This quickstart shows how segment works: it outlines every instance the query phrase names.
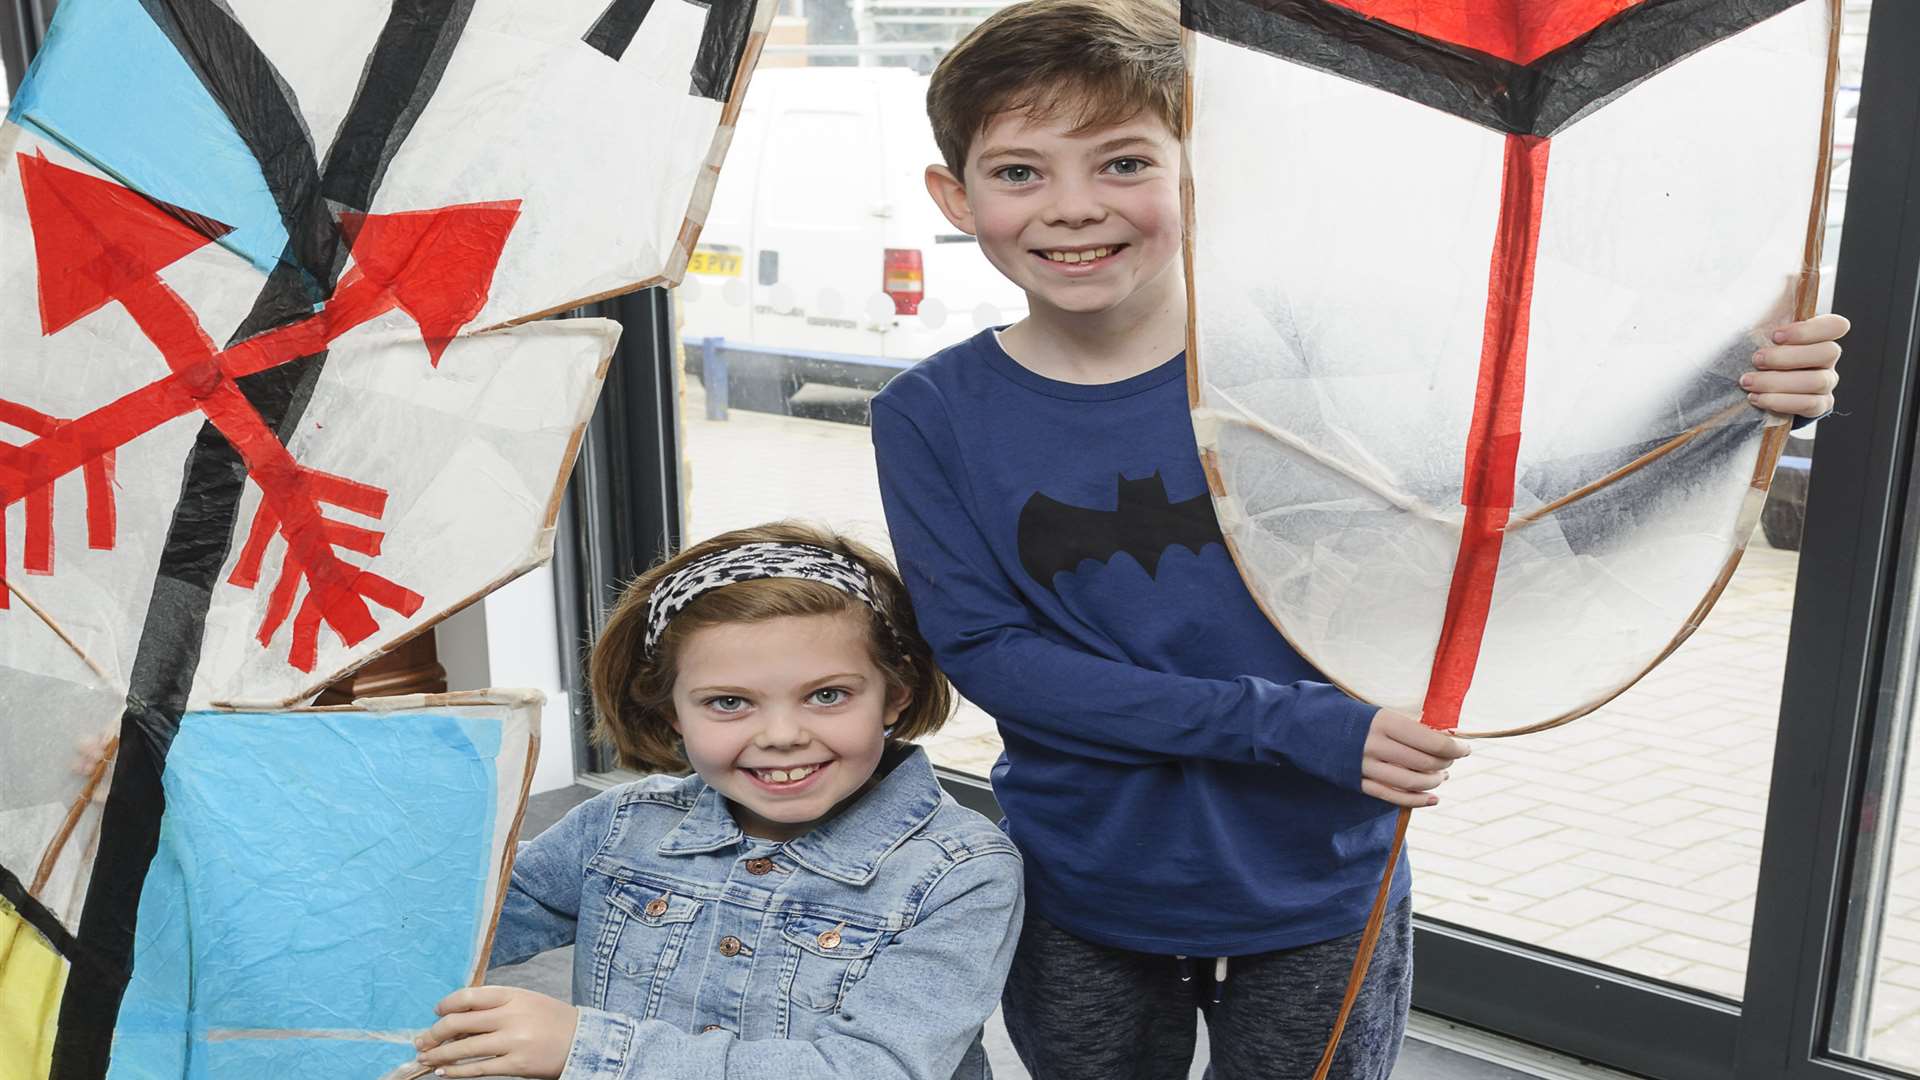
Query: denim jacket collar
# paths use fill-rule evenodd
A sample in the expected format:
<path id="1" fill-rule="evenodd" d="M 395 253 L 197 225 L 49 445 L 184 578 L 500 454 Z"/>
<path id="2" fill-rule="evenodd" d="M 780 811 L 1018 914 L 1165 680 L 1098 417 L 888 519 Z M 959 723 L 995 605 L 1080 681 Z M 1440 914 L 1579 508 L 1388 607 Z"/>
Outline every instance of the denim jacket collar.
<path id="1" fill-rule="evenodd" d="M 782 846 L 792 859 L 823 876 L 852 885 L 865 885 L 876 875 L 881 859 L 923 826 L 940 806 L 940 788 L 924 750 L 912 746 L 877 784 L 845 811 Z M 663 855 L 696 855 L 739 844 L 745 839 L 720 792 L 698 782 L 699 795 L 683 819 L 663 836 L 656 850 Z"/>

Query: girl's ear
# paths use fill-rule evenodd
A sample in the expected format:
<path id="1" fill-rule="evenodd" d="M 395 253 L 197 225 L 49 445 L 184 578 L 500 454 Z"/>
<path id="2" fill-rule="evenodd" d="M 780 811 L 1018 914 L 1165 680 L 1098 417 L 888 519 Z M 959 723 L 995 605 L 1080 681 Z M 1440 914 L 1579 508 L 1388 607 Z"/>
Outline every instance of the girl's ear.
<path id="1" fill-rule="evenodd" d="M 883 729 L 890 732 L 897 724 L 901 716 L 912 700 L 911 691 L 905 687 L 894 687 L 890 690 L 883 714 Z"/>
<path id="2" fill-rule="evenodd" d="M 956 228 L 969 235 L 976 235 L 973 212 L 963 183 L 946 165 L 928 165 L 925 174 L 925 183 L 930 196 L 945 216 Z"/>

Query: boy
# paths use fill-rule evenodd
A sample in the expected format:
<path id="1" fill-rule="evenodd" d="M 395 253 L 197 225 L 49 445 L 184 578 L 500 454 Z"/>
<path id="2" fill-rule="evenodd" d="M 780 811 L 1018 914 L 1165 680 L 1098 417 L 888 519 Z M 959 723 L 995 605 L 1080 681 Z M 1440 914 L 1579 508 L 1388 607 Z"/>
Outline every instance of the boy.
<path id="1" fill-rule="evenodd" d="M 1184 75 L 1177 13 L 1161 0 L 1025 0 L 989 18 L 943 60 L 929 89 L 928 110 L 945 162 L 927 169 L 928 190 L 950 220 L 1029 298 L 1029 318 L 950 348 L 893 381 L 873 402 L 872 429 L 890 532 L 923 629 L 955 685 L 997 719 L 1006 748 L 992 779 L 1012 837 L 1026 856 L 1029 907 L 1003 1002 L 1013 1044 L 1037 1080 L 1185 1078 L 1194 1051 L 1196 1007 L 1207 1009 L 1213 1077 L 1309 1077 L 1325 1045 L 1386 858 L 1396 806 L 1427 806 L 1465 745 L 1404 715 L 1359 704 L 1325 682 L 1259 613 L 1218 537 L 1186 407 L 1179 187 Z M 1409 876 L 1403 863 L 1392 885 L 1389 915 L 1331 1075 L 1385 1079 L 1403 1034 L 1411 989 Z M 1749 378 L 1759 406 L 1812 417 L 1828 410 L 1843 319 L 1827 316 L 1783 329 Z"/>

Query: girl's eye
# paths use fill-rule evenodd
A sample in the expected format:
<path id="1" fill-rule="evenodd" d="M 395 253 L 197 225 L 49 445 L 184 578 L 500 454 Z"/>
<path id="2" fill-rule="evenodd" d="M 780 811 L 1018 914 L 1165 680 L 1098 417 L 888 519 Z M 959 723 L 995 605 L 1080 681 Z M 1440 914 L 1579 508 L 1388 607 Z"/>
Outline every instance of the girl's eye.
<path id="1" fill-rule="evenodd" d="M 1031 167 L 1023 165 L 1008 165 L 996 170 L 994 175 L 1002 180 L 1015 184 L 1023 184 L 1030 183 L 1035 177 L 1035 172 Z"/>
<path id="2" fill-rule="evenodd" d="M 708 708 L 721 713 L 733 713 L 743 710 L 747 704 L 746 699 L 736 695 L 723 695 L 707 699 L 703 704 Z"/>
<path id="3" fill-rule="evenodd" d="M 845 703 L 850 696 L 845 689 L 829 687 L 814 691 L 810 696 L 813 703 L 822 706 L 830 707 Z"/>
<path id="4" fill-rule="evenodd" d="M 1117 175 L 1129 176 L 1137 175 L 1150 166 L 1150 162 L 1138 157 L 1123 157 L 1108 164 L 1107 168 Z"/>

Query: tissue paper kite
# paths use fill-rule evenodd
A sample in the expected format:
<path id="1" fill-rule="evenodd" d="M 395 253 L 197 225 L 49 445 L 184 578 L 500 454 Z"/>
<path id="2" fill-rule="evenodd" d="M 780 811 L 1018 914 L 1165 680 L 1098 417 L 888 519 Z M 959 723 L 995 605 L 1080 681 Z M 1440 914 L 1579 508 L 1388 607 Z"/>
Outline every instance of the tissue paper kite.
<path id="1" fill-rule="evenodd" d="M 274 712 L 195 711 L 182 718 L 167 759 L 158 847 L 142 889 L 132 978 L 120 1008 L 113 1073 L 132 1077 L 233 1076 L 375 1078 L 412 1066 L 420 1003 L 483 975 L 495 912 L 511 866 L 507 858 L 531 777 L 541 696 L 535 692 L 492 692 L 365 700 L 348 707 Z"/>
<path id="2" fill-rule="evenodd" d="M 439 812 L 474 826 L 460 800 L 486 800 L 496 831 L 439 847 L 463 874 L 508 850 L 519 752 L 460 719 L 279 712 L 547 557 L 561 491 L 618 331 L 604 320 L 528 321 L 605 295 L 676 280 L 686 266 L 771 9 L 770 0 L 400 0 L 291 5 L 258 0 L 65 0 L 0 132 L 0 843 L 0 1076 L 42 1078 L 349 1075 L 302 1061 L 301 1039 L 250 1040 L 253 1028 L 349 1042 L 390 1037 L 394 1019 L 474 976 L 495 894 L 459 909 L 395 886 L 386 909 L 323 904 L 320 874 L 346 837 L 408 833 Z M 323 945 L 373 930 L 394 953 L 386 983 L 355 1012 L 290 975 L 252 984 L 240 969 L 282 932 L 310 981 L 328 978 Z M 219 926 L 221 845 L 261 884 L 311 880 L 314 907 L 242 905 L 235 917 L 260 924 Z M 238 1013 L 179 1010 L 182 986 L 196 1003 L 225 986 Z M 424 917 L 444 937 L 430 965 L 409 941 Z"/>
<path id="3" fill-rule="evenodd" d="M 1223 533 L 1257 600 L 1298 651 L 1357 698 L 1480 735 L 1538 729 L 1588 713 L 1627 688 L 1688 636 L 1728 580 L 1756 521 L 1787 424 L 1750 407 L 1736 381 L 1771 327 L 1812 314 L 1824 217 L 1828 120 L 1839 23 L 1838 0 L 1513 0 L 1186 0 L 1193 120 L 1189 136 L 1190 402 Z"/>

